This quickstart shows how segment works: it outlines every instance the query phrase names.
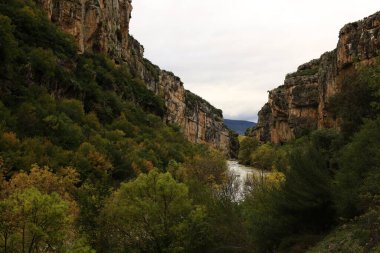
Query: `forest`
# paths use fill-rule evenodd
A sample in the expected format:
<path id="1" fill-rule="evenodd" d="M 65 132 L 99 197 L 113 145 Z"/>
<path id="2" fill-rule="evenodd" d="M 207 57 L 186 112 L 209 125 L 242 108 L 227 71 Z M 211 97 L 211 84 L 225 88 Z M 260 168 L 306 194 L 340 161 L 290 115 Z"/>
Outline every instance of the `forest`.
<path id="1" fill-rule="evenodd" d="M 60 31 L 31 0 L 0 0 L 0 252 L 9 253 L 65 252 L 69 253 L 120 252 L 357 252 L 380 252 L 380 117 L 380 63 L 362 68 L 344 80 L 342 92 L 335 96 L 330 103 L 333 111 L 343 121 L 341 131 L 326 129 L 311 132 L 284 145 L 261 143 L 249 136 L 240 140 L 239 163 L 250 165 L 266 172 L 266 177 L 250 177 L 244 187 L 244 198 L 240 197 L 239 178 L 228 170 L 225 155 L 207 146 L 188 142 L 177 125 L 167 125 L 162 120 L 165 109 L 164 101 L 146 88 L 145 84 L 132 76 L 127 65 L 117 64 L 106 55 L 91 53 L 79 54 L 72 37 Z"/>

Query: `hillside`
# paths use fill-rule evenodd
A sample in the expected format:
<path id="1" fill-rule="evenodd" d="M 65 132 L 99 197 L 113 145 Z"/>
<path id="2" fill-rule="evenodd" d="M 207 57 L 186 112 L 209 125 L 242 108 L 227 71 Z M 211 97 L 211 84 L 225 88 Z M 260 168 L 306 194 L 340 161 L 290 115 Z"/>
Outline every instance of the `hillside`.
<path id="1" fill-rule="evenodd" d="M 170 72 L 162 70 L 143 57 L 143 47 L 128 34 L 132 8 L 131 0 L 0 0 L 0 253 L 138 253 L 194 253 L 253 252 L 257 253 L 378 252 L 380 246 L 380 58 L 376 53 L 380 43 L 380 13 L 346 26 L 341 31 L 338 49 L 301 66 L 296 73 L 288 75 L 284 85 L 270 92 L 269 101 L 260 112 L 258 125 L 238 142 L 238 135 L 225 127 L 222 112 L 200 97 L 185 89 L 180 79 Z M 227 153 L 249 167 L 242 168 L 249 177 L 240 177 L 229 170 L 226 161 Z"/>
<path id="2" fill-rule="evenodd" d="M 191 92 L 185 91 L 180 80 L 171 73 L 163 71 L 157 74 L 160 81 L 148 82 L 138 77 L 134 63 L 121 60 L 122 54 L 112 53 L 107 46 L 121 48 L 120 44 L 108 36 L 82 40 L 83 33 L 78 37 L 72 36 L 82 28 L 72 28 L 79 21 L 75 17 L 79 1 L 54 1 L 0 0 L 0 253 L 39 252 L 87 253 L 102 252 L 178 252 L 184 249 L 188 252 L 206 251 L 223 245 L 246 246 L 245 239 L 235 236 L 241 220 L 238 215 L 224 216 L 228 212 L 233 213 L 233 195 L 223 199 L 216 194 L 214 189 L 227 187 L 225 153 L 229 151 L 229 133 L 224 135 L 222 112 Z M 94 11 L 101 3 L 88 0 L 86 20 L 90 20 L 89 15 L 103 13 Z M 151 74 L 159 69 L 142 58 L 137 58 L 147 65 Z M 120 1 L 122 9 L 129 8 L 130 1 Z M 40 6 L 58 8 L 52 14 Z M 59 27 L 51 22 L 64 19 Z M 101 29 L 106 22 L 96 19 Z M 155 90 L 151 88 L 153 84 L 162 85 Z M 120 11 L 106 6 L 107 11 Z M 83 43 L 92 43 L 91 50 Z M 60 28 L 67 28 L 71 33 L 67 33 Z M 186 123 L 177 122 L 177 116 Z M 122 36 L 130 36 L 124 31 Z"/>
<path id="3" fill-rule="evenodd" d="M 163 169 L 171 160 L 184 161 L 185 155 L 193 146 L 185 139 L 178 126 L 167 126 L 163 120 L 166 108 L 164 100 L 146 88 L 145 84 L 131 75 L 128 67 L 115 64 L 112 59 L 105 55 L 94 53 L 77 54 L 78 48 L 71 36 L 59 30 L 45 18 L 45 14 L 30 1 L 13 1 L 1 4 L 1 50 L 2 60 L 0 64 L 1 71 L 0 78 L 1 147 L 0 151 L 8 174 L 28 168 L 33 164 L 39 164 L 55 170 L 63 166 L 75 166 L 81 171 L 83 179 L 87 177 L 92 163 L 91 159 L 100 159 L 107 170 L 115 179 L 124 180 L 154 167 Z"/>
<path id="4" fill-rule="evenodd" d="M 236 120 L 224 119 L 224 124 L 230 129 L 234 131 L 240 135 L 244 135 L 247 129 L 255 126 L 256 124 L 256 123 L 248 121 L 240 120 Z"/>
<path id="5" fill-rule="evenodd" d="M 171 72 L 162 70 L 144 57 L 144 47 L 134 38 L 129 33 L 129 26 L 132 10 L 132 1 L 128 0 L 83 1 L 77 0 L 72 1 L 62 0 L 34 0 L 37 4 L 43 8 L 49 20 L 55 24 L 62 30 L 72 35 L 80 53 L 100 53 L 105 54 L 112 59 L 119 65 L 127 64 L 132 77 L 140 79 L 149 90 L 163 99 L 165 106 L 163 116 L 166 123 L 179 125 L 187 139 L 194 143 L 206 143 L 228 154 L 229 150 L 229 131 L 224 128 L 222 111 L 216 108 L 198 96 L 186 90 L 181 79 Z"/>

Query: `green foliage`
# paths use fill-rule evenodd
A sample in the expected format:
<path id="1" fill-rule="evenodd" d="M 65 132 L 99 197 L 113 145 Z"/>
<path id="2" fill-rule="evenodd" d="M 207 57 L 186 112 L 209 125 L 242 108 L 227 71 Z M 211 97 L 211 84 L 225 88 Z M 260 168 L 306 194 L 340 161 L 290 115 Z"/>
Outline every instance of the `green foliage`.
<path id="1" fill-rule="evenodd" d="M 263 144 L 256 148 L 251 154 L 251 160 L 250 164 L 254 166 L 263 170 L 269 170 L 271 169 L 275 159 L 275 149 L 269 144 Z"/>
<path id="2" fill-rule="evenodd" d="M 335 202 L 340 215 L 347 218 L 350 218 L 360 213 L 361 206 L 360 195 L 369 193 L 372 195 L 380 195 L 378 184 L 377 182 L 372 181 L 379 177 L 380 152 L 379 154 L 380 140 L 379 128 L 380 126 L 380 120 L 379 118 L 375 120 L 366 122 L 362 128 L 353 138 L 351 143 L 350 143 L 344 148 L 339 162 L 341 168 L 336 175 L 335 190 Z"/>
<path id="3" fill-rule="evenodd" d="M 40 168 L 34 165 L 29 173 L 21 172 L 11 177 L 9 181 L 0 180 L 0 252 L 39 252 L 43 251 L 50 252 L 72 252 L 93 253 L 86 241 L 74 226 L 74 220 L 77 216 L 77 206 L 71 194 L 76 190 L 75 186 L 78 182 L 78 173 L 71 167 L 63 168 L 57 173 L 53 173 L 47 168 Z M 1 158 L 0 160 L 0 169 L 4 169 Z"/>
<path id="4" fill-rule="evenodd" d="M 239 163 L 247 165 L 250 165 L 251 163 L 251 156 L 254 151 L 258 148 L 259 144 L 259 143 L 255 138 L 249 137 L 245 137 L 240 143 L 240 145 L 238 157 Z"/>
<path id="5" fill-rule="evenodd" d="M 200 155 L 194 157 L 183 165 L 182 170 L 176 173 L 185 174 L 186 178 L 200 182 L 210 185 L 216 184 L 220 184 L 223 182 L 225 173 L 227 170 L 227 166 L 225 161 L 225 157 L 220 153 L 215 151 L 211 151 L 204 154 Z M 174 175 L 176 172 L 174 170 Z"/>
<path id="6" fill-rule="evenodd" d="M 42 11 L 37 8 L 36 7 L 34 2 L 27 0 L 0 0 L 0 11 L 2 14 L 11 18 L 12 22 L 15 26 L 14 36 L 18 39 L 20 44 L 35 47 L 50 48 L 55 52 L 59 54 L 68 54 L 72 56 L 76 53 L 76 48 L 72 38 L 68 35 L 58 30 L 47 18 Z"/>
<path id="7" fill-rule="evenodd" d="M 379 252 L 380 246 L 379 238 L 380 234 L 380 213 L 378 207 L 377 209 L 373 209 L 349 222 L 336 228 L 315 246 L 306 252 L 311 253 L 327 252 L 336 253 L 345 252 L 350 253 L 365 252 L 374 253 Z"/>
<path id="8" fill-rule="evenodd" d="M 13 134 L 18 144 L 0 148 L 0 153 L 4 158 L 10 173 L 28 167 L 34 163 L 45 164 L 56 170 L 61 166 L 75 165 L 81 173 L 83 179 L 90 177 L 99 172 L 92 170 L 94 156 L 83 155 L 79 148 L 84 142 L 96 146 L 97 157 L 108 161 L 114 169 L 108 175 L 121 180 L 131 177 L 138 173 L 146 171 L 152 167 L 163 169 L 172 159 L 182 162 L 187 155 L 191 155 L 193 147 L 183 138 L 180 132 L 166 126 L 161 119 L 165 109 L 163 101 L 146 88 L 144 83 L 132 79 L 126 65 L 117 66 L 109 57 L 94 54 L 76 55 L 74 43 L 67 35 L 59 31 L 31 1 L 23 0 L 14 0 L 10 1 L 0 1 L 1 30 L 2 45 L 10 47 L 2 51 L 7 59 L 7 68 L 13 69 L 15 73 L 9 72 L 12 83 L 0 77 L 1 119 L 1 135 Z"/>
<path id="9" fill-rule="evenodd" d="M 259 252 L 281 251 L 288 252 L 304 251 L 341 218 L 357 218 L 352 222 L 353 232 L 338 234 L 347 237 L 340 246 L 328 250 L 365 250 L 369 252 L 378 250 L 379 226 L 379 140 L 380 76 L 379 65 L 364 68 L 345 80 L 342 90 L 331 102 L 337 117 L 343 120 L 342 128 L 346 144 L 344 149 L 342 136 L 331 130 L 321 130 L 282 146 L 262 145 L 250 137 L 242 141 L 239 156 L 239 162 L 268 170 L 275 169 L 281 172 L 272 172 L 263 177 L 247 190 L 246 200 L 240 198 L 237 177 L 229 173 L 223 156 L 202 146 L 195 146 L 186 141 L 177 126 L 167 126 L 163 121 L 165 102 L 148 90 L 143 82 L 132 78 L 127 64 L 117 64 L 107 56 L 98 54 L 76 54 L 77 49 L 70 36 L 58 30 L 32 0 L 0 0 L 0 139 L 0 172 L 5 175 L 0 180 L 0 250 L 7 252 L 22 252 L 23 247 L 32 252 L 75 252 L 82 253 L 93 252 L 88 243 L 100 252 L 201 252 L 235 249 L 243 251 L 251 246 Z M 187 115 L 206 104 L 204 100 L 187 91 L 186 95 Z M 148 61 L 143 61 L 153 78 L 157 78 L 157 68 Z M 317 69 L 298 71 L 294 76 L 315 74 Z M 221 120 L 222 112 L 214 108 L 210 112 L 216 120 Z M 33 164 L 47 165 L 52 170 L 43 170 Z M 366 123 L 356 135 L 362 122 Z"/>
<path id="10" fill-rule="evenodd" d="M 281 191 L 283 191 L 280 202 L 282 210 L 296 219 L 291 229 L 296 233 L 303 230 L 310 231 L 320 231 L 329 227 L 332 223 L 334 211 L 332 205 L 331 189 L 330 188 L 332 179 L 322 155 L 312 147 L 304 147 L 294 150 L 290 163 L 291 167 L 289 171 L 285 173 L 285 182 Z"/>
<path id="11" fill-rule="evenodd" d="M 241 208 L 239 202 L 239 189 L 238 178 L 227 170 L 225 158 L 222 154 L 214 151 L 203 151 L 201 155 L 196 156 L 182 164 L 171 163 L 170 171 L 180 180 L 187 184 L 189 189 L 189 193 L 195 204 L 205 206 L 207 210 L 207 217 L 206 221 L 210 231 L 204 238 L 207 243 L 208 248 L 203 248 L 203 252 L 207 252 L 206 249 L 215 249 L 215 251 L 224 249 L 233 248 L 241 250 L 249 246 L 246 229 L 243 218 L 241 214 Z"/>
<path id="12" fill-rule="evenodd" d="M 255 151 L 257 158 L 268 162 L 268 166 L 273 166 L 281 168 L 285 175 L 285 180 L 281 180 L 277 183 L 270 183 L 271 175 L 267 175 L 265 180 L 251 189 L 244 202 L 244 215 L 248 222 L 248 227 L 253 243 L 259 252 L 263 252 L 277 248 L 285 252 L 300 252 L 316 242 L 319 238 L 319 234 L 329 229 L 336 219 L 332 194 L 332 187 L 335 153 L 341 147 L 339 135 L 332 131 L 315 131 L 309 136 L 298 140 L 283 147 L 274 149 L 269 146 L 262 145 Z M 270 154 L 266 160 L 265 151 Z M 262 147 L 264 152 L 256 152 Z"/>
<path id="13" fill-rule="evenodd" d="M 26 190 L 15 193 L 8 198 L 0 202 L 1 220 L 1 233 L 3 236 L 3 240 L 2 244 L 5 252 L 24 252 L 26 249 L 29 252 L 39 252 L 43 249 L 48 248 L 55 249 L 61 249 L 64 247 L 63 242 L 68 224 L 67 211 L 68 213 L 68 205 L 55 193 L 49 195 L 43 194 L 35 188 L 31 188 Z"/>
<path id="14" fill-rule="evenodd" d="M 229 143 L 230 149 L 229 154 L 232 159 L 238 159 L 238 155 L 240 147 L 239 136 L 240 135 L 231 130 L 229 130 L 229 139 L 230 137 Z"/>
<path id="15" fill-rule="evenodd" d="M 7 73 L 11 71 L 12 71 L 11 66 L 9 63 L 13 61 L 13 60 L 16 56 L 17 52 L 16 47 L 17 49 L 17 42 L 13 35 L 14 27 L 13 25 L 12 27 L 11 19 L 6 16 L 0 15 L 0 59 L 2 59 L 0 63 L 0 70 L 1 74 L 0 75 L 5 75 L 3 76 L 8 77 Z"/>
<path id="16" fill-rule="evenodd" d="M 191 248 L 199 244 L 207 231 L 202 225 L 205 215 L 205 209 L 200 206 L 194 206 L 189 197 L 187 188 L 184 184 L 178 183 L 173 179 L 169 173 L 161 174 L 156 169 L 147 174 L 141 174 L 138 178 L 131 182 L 122 184 L 120 188 L 112 197 L 107 204 L 104 211 L 105 221 L 109 227 L 107 231 L 108 238 L 111 242 L 112 252 L 133 252 L 137 251 L 154 252 L 180 252 L 184 251 L 191 252 Z"/>
<path id="17" fill-rule="evenodd" d="M 2 60 L 0 64 L 0 138 L 1 172 L 9 179 L 20 171 L 29 169 L 33 163 L 47 166 L 57 173 L 64 167 L 75 167 L 79 174 L 78 188 L 70 191 L 71 199 L 75 199 L 79 208 L 75 223 L 85 238 L 66 246 L 61 252 L 91 252 L 86 242 L 100 249 L 103 243 L 101 233 L 102 225 L 98 218 L 105 201 L 120 182 L 130 179 L 141 173 L 157 168 L 164 171 L 170 161 L 182 162 L 199 153 L 200 149 L 186 141 L 178 128 L 167 126 L 162 119 L 165 109 L 164 101 L 146 88 L 142 81 L 133 79 L 126 64 L 117 65 L 114 61 L 105 55 L 93 54 L 76 54 L 77 50 L 73 38 L 62 32 L 46 18 L 45 14 L 31 0 L 0 0 L 0 54 Z M 202 217 L 203 210 L 191 212 L 190 220 Z M 186 248 L 197 247 L 194 243 Z"/>

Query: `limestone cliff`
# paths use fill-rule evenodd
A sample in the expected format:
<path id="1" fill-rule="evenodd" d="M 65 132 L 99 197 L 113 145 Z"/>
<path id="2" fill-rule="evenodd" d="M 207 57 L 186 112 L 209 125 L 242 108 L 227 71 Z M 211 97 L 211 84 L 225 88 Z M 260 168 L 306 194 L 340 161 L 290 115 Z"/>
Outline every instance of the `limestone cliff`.
<path id="1" fill-rule="evenodd" d="M 119 64 L 128 64 L 134 76 L 144 81 L 148 88 L 164 99 L 166 106 L 165 121 L 170 124 L 174 123 L 179 125 L 188 139 L 195 143 L 206 143 L 227 153 L 230 151 L 229 131 L 224 127 L 222 112 L 216 109 L 206 101 L 188 91 L 186 91 L 180 79 L 170 72 L 162 70 L 144 57 L 144 47 L 129 34 L 129 23 L 131 18 L 132 6 L 132 0 L 35 0 L 46 12 L 49 19 L 63 30 L 73 35 L 79 47 L 80 53 L 87 52 L 100 52 L 108 54 Z"/>
<path id="2" fill-rule="evenodd" d="M 274 143 L 282 143 L 299 136 L 309 131 L 321 128 L 335 128 L 339 129 L 340 120 L 335 118 L 333 114 L 329 111 L 329 102 L 330 98 L 340 91 L 342 82 L 347 74 L 352 73 L 357 67 L 373 63 L 380 49 L 380 11 L 360 21 L 348 24 L 341 29 L 339 36 L 339 41 L 335 50 L 323 54 L 320 58 L 299 66 L 297 71 L 287 75 L 283 85 L 269 92 L 269 99 L 259 113 L 258 125 L 254 129 L 250 129 L 246 134 L 254 136 L 262 141 L 270 141 Z"/>

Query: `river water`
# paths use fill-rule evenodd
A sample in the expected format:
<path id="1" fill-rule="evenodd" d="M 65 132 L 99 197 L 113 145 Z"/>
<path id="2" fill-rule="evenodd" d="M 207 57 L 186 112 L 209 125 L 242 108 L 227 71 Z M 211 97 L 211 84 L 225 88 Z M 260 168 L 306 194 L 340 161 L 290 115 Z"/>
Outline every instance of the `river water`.
<path id="1" fill-rule="evenodd" d="M 255 168 L 239 164 L 238 161 L 232 160 L 228 160 L 227 163 L 229 171 L 236 175 L 239 180 L 239 189 L 240 193 L 239 194 L 241 199 L 243 197 L 244 187 L 244 185 L 248 177 L 254 175 L 257 177 L 261 177 L 263 173 L 259 170 Z M 264 175 L 266 174 L 264 171 Z"/>
<path id="2" fill-rule="evenodd" d="M 240 178 L 243 180 L 244 180 L 248 177 L 247 176 L 254 174 L 255 176 L 259 176 L 261 175 L 259 170 L 252 167 L 247 166 L 239 164 L 238 161 L 233 160 L 229 160 L 227 161 L 228 169 L 235 174 Z"/>

